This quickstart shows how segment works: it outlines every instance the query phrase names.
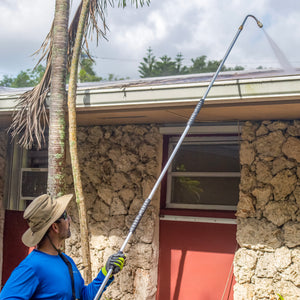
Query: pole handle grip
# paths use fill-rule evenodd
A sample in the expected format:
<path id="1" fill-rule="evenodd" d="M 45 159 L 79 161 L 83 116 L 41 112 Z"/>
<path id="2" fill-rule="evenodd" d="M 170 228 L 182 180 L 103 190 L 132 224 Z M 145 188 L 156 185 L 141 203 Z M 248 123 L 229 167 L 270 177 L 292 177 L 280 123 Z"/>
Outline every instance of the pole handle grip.
<path id="1" fill-rule="evenodd" d="M 147 198 L 144 202 L 140 210 L 139 211 L 138 215 L 136 216 L 133 222 L 129 231 L 132 233 L 136 230 L 137 227 L 141 220 L 141 219 L 145 212 L 151 200 L 150 198 Z"/>

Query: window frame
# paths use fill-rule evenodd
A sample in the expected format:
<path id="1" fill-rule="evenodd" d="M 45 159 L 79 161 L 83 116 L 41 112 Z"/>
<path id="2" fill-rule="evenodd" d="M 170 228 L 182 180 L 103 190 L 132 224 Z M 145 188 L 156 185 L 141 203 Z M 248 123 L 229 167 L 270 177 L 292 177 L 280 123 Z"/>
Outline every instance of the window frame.
<path id="1" fill-rule="evenodd" d="M 7 156 L 6 179 L 4 197 L 4 209 L 9 210 L 24 211 L 28 203 L 28 201 L 32 201 L 35 197 L 25 196 L 24 198 L 22 195 L 22 179 L 23 171 L 42 172 L 48 173 L 48 168 L 42 167 L 31 167 L 30 158 L 35 158 L 43 156 L 44 158 L 48 156 L 48 151 L 47 144 L 44 145 L 45 150 L 40 150 L 26 149 L 22 147 L 18 144 L 17 140 L 10 137 L 8 141 L 7 148 Z M 47 132 L 44 134 L 48 134 L 48 130 Z M 42 151 L 44 153 L 41 155 Z M 45 141 L 47 142 L 47 138 Z"/>
<path id="2" fill-rule="evenodd" d="M 180 209 L 213 210 L 236 211 L 237 207 L 236 205 L 222 205 L 196 204 L 174 203 L 171 202 L 172 186 L 172 178 L 181 176 L 190 177 L 216 177 L 220 178 L 228 177 L 233 178 L 240 177 L 240 172 L 173 172 L 172 169 L 173 165 L 172 162 L 167 172 L 166 187 L 166 196 L 165 209 Z M 205 135 L 188 135 L 182 143 L 182 145 L 186 145 L 190 144 L 194 145 L 213 144 L 239 144 L 239 139 L 237 134 L 233 134 L 229 135 L 220 133 L 221 134 Z M 168 135 L 168 156 L 169 158 L 180 137 L 176 135 Z"/>

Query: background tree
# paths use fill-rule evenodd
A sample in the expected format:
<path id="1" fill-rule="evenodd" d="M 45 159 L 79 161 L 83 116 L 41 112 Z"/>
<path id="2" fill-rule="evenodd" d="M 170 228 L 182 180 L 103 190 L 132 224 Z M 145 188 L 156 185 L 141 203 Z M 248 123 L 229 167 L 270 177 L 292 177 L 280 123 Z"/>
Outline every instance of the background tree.
<path id="1" fill-rule="evenodd" d="M 5 87 L 11 87 L 12 81 L 13 83 L 13 78 L 9 77 L 8 75 L 4 75 L 2 80 L 0 82 L 0 86 Z"/>
<path id="2" fill-rule="evenodd" d="M 159 60 L 156 59 L 150 46 L 147 50 L 147 54 L 140 63 L 139 68 L 140 77 L 145 78 L 145 77 L 164 76 L 176 75 L 185 74 L 191 74 L 212 72 L 216 71 L 221 62 L 217 60 L 208 60 L 207 62 L 207 57 L 204 55 L 191 59 L 192 65 L 189 67 L 183 65 L 184 56 L 180 53 L 176 55 L 175 60 L 172 60 L 172 58 L 166 55 L 162 56 Z M 241 66 L 236 66 L 233 68 L 228 68 L 225 66 L 223 66 L 221 71 L 241 70 L 245 69 Z"/>
<path id="3" fill-rule="evenodd" d="M 173 59 L 172 58 L 166 55 L 163 56 L 159 58 L 161 59 L 155 63 L 153 69 L 153 74 L 156 76 L 165 76 L 174 75 L 176 72 L 176 62 L 171 60 Z"/>
<path id="4" fill-rule="evenodd" d="M 94 62 L 87 54 L 81 52 L 80 61 L 79 82 L 92 82 L 99 81 L 103 80 L 103 78 L 97 76 L 95 71 L 93 69 Z"/>
<path id="5" fill-rule="evenodd" d="M 32 82 L 32 81 L 29 74 L 27 72 L 23 71 L 21 71 L 13 81 L 12 81 L 10 86 L 13 87 L 29 87 L 35 85 Z"/>
<path id="6" fill-rule="evenodd" d="M 150 46 L 147 50 L 147 52 L 146 57 L 143 58 L 143 62 L 141 62 L 138 69 L 141 76 L 140 76 L 141 78 L 150 77 L 154 76 L 153 70 L 154 72 L 154 66 L 156 62 L 156 59 Z"/>
<path id="7" fill-rule="evenodd" d="M 184 59 L 184 58 L 182 54 L 183 53 L 178 53 L 180 54 L 177 54 L 175 59 L 176 67 L 175 66 L 176 70 L 176 74 L 184 74 L 188 73 L 188 69 L 185 65 L 184 67 L 182 63 Z"/>
<path id="8" fill-rule="evenodd" d="M 218 68 L 221 62 L 221 60 L 209 60 L 207 63 L 206 68 L 206 72 L 215 72 Z M 224 65 L 221 69 L 221 71 L 226 71 L 229 69 Z"/>
<path id="9" fill-rule="evenodd" d="M 162 56 L 157 61 L 156 58 L 153 54 L 152 49 L 149 47 L 147 50 L 147 56 L 143 58 L 143 62 L 140 63 L 139 68 L 140 77 L 143 78 L 147 77 L 162 76 L 177 75 L 182 74 L 186 74 L 188 71 L 187 67 L 182 65 L 183 56 L 180 52 L 173 61 L 172 58 L 166 55 Z"/>
<path id="10" fill-rule="evenodd" d="M 43 76 L 45 72 L 45 67 L 41 65 L 38 65 L 37 67 L 32 70 L 28 69 L 25 71 L 20 71 L 16 77 L 9 77 L 8 75 L 4 75 L 2 80 L 0 82 L 0 86 L 11 87 L 15 88 L 24 87 L 32 87 L 38 84 Z"/>
<path id="11" fill-rule="evenodd" d="M 204 55 L 201 56 L 194 59 L 191 59 L 192 65 L 189 69 L 189 73 L 192 74 L 205 72 L 206 62 L 206 56 Z"/>
<path id="12" fill-rule="evenodd" d="M 222 60 L 208 60 L 207 62 L 207 56 L 203 55 L 199 57 L 192 59 L 191 58 L 192 66 L 188 68 L 188 73 L 191 74 L 200 73 L 204 73 L 215 72 L 219 66 Z M 233 68 L 228 68 L 224 65 L 221 70 L 222 71 L 243 70 L 245 69 L 241 66 L 236 66 Z"/>

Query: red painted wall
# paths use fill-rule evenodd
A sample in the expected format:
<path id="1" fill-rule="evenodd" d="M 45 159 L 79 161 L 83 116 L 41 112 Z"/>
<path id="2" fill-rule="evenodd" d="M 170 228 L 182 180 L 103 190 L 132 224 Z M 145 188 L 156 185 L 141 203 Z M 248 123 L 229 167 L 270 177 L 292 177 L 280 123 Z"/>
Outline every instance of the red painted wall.
<path id="1" fill-rule="evenodd" d="M 232 290 L 234 282 L 232 264 L 233 259 L 236 248 L 236 225 L 200 223 L 188 222 L 160 221 L 160 247 L 158 287 L 157 300 L 213 300 L 222 299 L 224 292 L 224 300 L 233 300 L 233 292 Z"/>
<path id="2" fill-rule="evenodd" d="M 23 218 L 23 212 L 17 211 L 6 210 L 5 213 L 4 234 L 3 245 L 3 262 L 2 277 L 2 281 L 1 285 L 3 286 L 7 280 L 14 268 L 28 255 L 29 249 L 23 244 L 21 240 L 22 234 L 26 231 L 28 227 L 27 222 Z"/>

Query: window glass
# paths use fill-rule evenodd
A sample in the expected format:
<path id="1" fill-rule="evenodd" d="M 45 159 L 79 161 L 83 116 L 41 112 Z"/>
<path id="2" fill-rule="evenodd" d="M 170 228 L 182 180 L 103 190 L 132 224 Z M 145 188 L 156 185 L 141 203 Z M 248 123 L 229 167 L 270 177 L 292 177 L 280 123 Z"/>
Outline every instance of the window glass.
<path id="1" fill-rule="evenodd" d="M 186 145 L 182 145 L 175 157 L 172 169 L 172 171 L 197 172 L 239 172 L 240 168 L 239 169 L 238 148 L 238 144 L 234 143 L 225 143 L 203 144 L 197 143 L 199 144 Z"/>
<path id="2" fill-rule="evenodd" d="M 167 207 L 174 208 L 223 209 L 235 209 L 238 201 L 240 176 L 239 153 L 239 145 L 236 137 L 227 137 L 217 136 L 208 138 L 199 136 L 197 137 L 187 137 L 179 149 L 169 169 L 168 175 L 167 192 Z M 171 154 L 177 142 L 177 138 L 170 138 L 169 150 Z"/>
<path id="3" fill-rule="evenodd" d="M 172 203 L 193 204 L 220 205 L 229 205 L 236 206 L 238 198 L 238 194 L 239 178 L 235 177 L 190 177 L 172 177 Z"/>

